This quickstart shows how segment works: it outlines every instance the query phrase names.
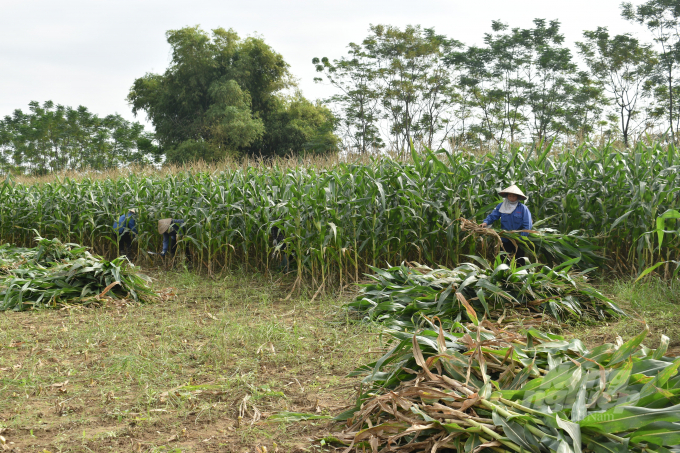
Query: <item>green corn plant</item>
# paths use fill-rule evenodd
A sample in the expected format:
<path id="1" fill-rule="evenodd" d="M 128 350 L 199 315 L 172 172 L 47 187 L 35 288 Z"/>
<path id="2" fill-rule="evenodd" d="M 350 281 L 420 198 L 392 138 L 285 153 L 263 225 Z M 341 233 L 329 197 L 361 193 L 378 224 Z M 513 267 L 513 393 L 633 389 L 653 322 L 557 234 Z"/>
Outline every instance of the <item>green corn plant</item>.
<path id="1" fill-rule="evenodd" d="M 680 236 L 668 235 L 657 251 L 654 237 L 646 232 L 659 215 L 680 205 L 679 156 L 672 146 L 640 143 L 624 153 L 610 146 L 596 147 L 586 143 L 574 149 L 508 147 L 483 156 L 447 151 L 414 152 L 408 162 L 385 157 L 354 162 L 333 161 L 327 167 L 309 164 L 236 167 L 213 172 L 184 170 L 155 176 L 151 173 L 130 174 L 112 179 L 64 178 L 27 184 L 6 177 L 0 184 L 0 241 L 30 247 L 35 229 L 42 235 L 89 246 L 94 253 L 111 258 L 118 255 L 117 240 L 110 225 L 129 207 L 137 207 L 139 234 L 134 246 L 141 260 L 147 252 L 160 250 L 162 238 L 155 230 L 158 219 L 168 217 L 185 219 L 187 231 L 179 246 L 191 251 L 196 267 L 212 272 L 227 266 L 243 265 L 266 269 L 270 266 L 271 242 L 268 236 L 274 224 L 282 227 L 286 235 L 287 251 L 299 277 L 329 284 L 359 280 L 369 269 L 409 260 L 454 268 L 468 254 L 483 254 L 485 245 L 468 236 L 453 220 L 463 217 L 480 223 L 500 200 L 497 190 L 515 182 L 530 196 L 527 202 L 535 221 L 547 220 L 542 226 L 557 231 L 555 241 L 539 243 L 549 260 L 560 261 L 574 253 L 569 247 L 576 246 L 584 264 L 635 275 L 663 256 L 665 260 L 680 248 Z M 578 230 L 579 241 L 568 240 Z M 568 245 L 559 244 L 560 235 Z M 595 258 L 602 254 L 604 263 Z"/>
<path id="2" fill-rule="evenodd" d="M 669 230 L 669 220 L 676 224 L 680 217 L 680 212 L 670 208 L 656 219 L 656 229 L 643 234 L 650 238 L 649 247 L 651 256 L 658 252 L 658 259 L 663 260 L 651 265 L 642 271 L 635 281 L 638 281 L 662 266 L 665 266 L 665 275 L 670 274 L 670 264 L 675 265 L 675 269 L 672 274 L 673 279 L 680 273 L 680 260 L 673 260 L 670 256 L 677 257 L 680 250 L 678 247 L 670 247 L 662 248 L 664 238 L 669 234 L 677 236 L 680 229 L 673 230 Z M 654 238 L 658 238 L 658 244 L 654 248 Z"/>

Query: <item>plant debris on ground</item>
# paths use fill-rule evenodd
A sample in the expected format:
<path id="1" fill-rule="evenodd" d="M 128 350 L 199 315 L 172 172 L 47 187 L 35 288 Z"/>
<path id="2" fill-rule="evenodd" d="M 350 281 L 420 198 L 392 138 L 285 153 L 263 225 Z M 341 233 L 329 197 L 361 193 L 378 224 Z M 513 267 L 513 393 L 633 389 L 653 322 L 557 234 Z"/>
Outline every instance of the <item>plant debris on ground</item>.
<path id="1" fill-rule="evenodd" d="M 90 253 L 87 248 L 76 244 L 63 244 L 57 239 L 48 239 L 36 237 L 36 248 L 21 248 L 6 244 L 0 245 L 0 311 L 10 310 L 19 311 L 33 308 L 54 307 L 65 304 L 78 304 L 85 305 L 100 301 L 104 296 L 126 298 L 142 302 L 154 300 L 158 297 L 148 285 L 149 279 L 140 273 L 124 256 L 108 261 Z"/>
<path id="2" fill-rule="evenodd" d="M 475 326 L 456 324 L 455 331 L 447 332 L 430 324 L 431 329 L 412 335 L 397 331 L 391 332 L 395 346 L 378 360 L 357 370 L 354 374 L 367 374 L 364 382 L 369 388 L 361 394 L 357 406 L 339 416 L 339 420 L 348 420 L 346 429 L 323 440 L 349 446 L 345 452 L 398 452 L 454 450 L 458 451 L 573 452 L 680 451 L 680 407 L 677 403 L 680 392 L 679 359 L 665 357 L 670 340 L 665 336 L 655 351 L 642 346 L 649 328 L 625 343 L 605 344 L 588 351 L 578 339 L 571 341 L 532 329 L 524 334 L 499 329 L 492 322 L 475 320 Z"/>
<path id="3" fill-rule="evenodd" d="M 475 262 L 464 263 L 454 269 L 439 268 L 435 269 L 416 263 L 405 264 L 387 269 L 373 268 L 375 275 L 368 276 L 375 282 L 362 285 L 362 291 L 356 299 L 348 304 L 350 310 L 395 329 L 412 328 L 417 325 L 423 317 L 439 317 L 446 323 L 468 317 L 465 304 L 469 304 L 479 319 L 485 315 L 490 319 L 499 319 L 506 308 L 535 312 L 545 312 L 559 321 L 569 317 L 576 318 L 603 318 L 625 315 L 613 302 L 588 283 L 584 274 L 571 271 L 571 265 L 578 261 L 578 257 L 553 268 L 537 263 L 521 265 L 519 260 L 512 260 L 508 263 L 503 262 L 502 257 L 497 257 L 493 264 L 482 258 L 470 256 Z"/>

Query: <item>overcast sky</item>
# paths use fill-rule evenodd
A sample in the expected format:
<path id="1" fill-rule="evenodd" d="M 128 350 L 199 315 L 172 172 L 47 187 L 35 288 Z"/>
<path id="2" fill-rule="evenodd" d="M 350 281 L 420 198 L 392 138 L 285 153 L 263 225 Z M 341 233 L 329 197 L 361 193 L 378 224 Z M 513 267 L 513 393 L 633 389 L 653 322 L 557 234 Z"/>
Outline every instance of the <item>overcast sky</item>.
<path id="1" fill-rule="evenodd" d="M 337 58 L 345 54 L 348 42 L 359 42 L 366 37 L 369 24 L 388 24 L 402 27 L 409 24 L 435 28 L 437 32 L 470 44 L 480 43 L 492 20 L 501 20 L 513 27 L 529 27 L 533 18 L 560 19 L 569 44 L 580 39 L 582 31 L 607 25 L 613 33 L 631 32 L 645 40 L 650 39 L 643 29 L 620 18 L 620 0 L 407 0 L 346 0 L 342 1 L 306 0 L 215 1 L 211 0 L 176 1 L 172 0 L 0 0 L 0 118 L 18 109 L 26 110 L 28 102 L 52 100 L 56 103 L 75 107 L 82 104 L 98 115 L 117 113 L 129 119 L 134 119 L 125 98 L 134 80 L 148 72 L 164 72 L 169 62 L 170 48 L 165 39 L 165 31 L 198 24 L 205 30 L 219 27 L 232 28 L 242 36 L 259 35 L 287 61 L 305 96 L 312 99 L 323 98 L 332 93 L 331 88 L 312 82 L 316 74 L 310 60 L 314 57 Z"/>

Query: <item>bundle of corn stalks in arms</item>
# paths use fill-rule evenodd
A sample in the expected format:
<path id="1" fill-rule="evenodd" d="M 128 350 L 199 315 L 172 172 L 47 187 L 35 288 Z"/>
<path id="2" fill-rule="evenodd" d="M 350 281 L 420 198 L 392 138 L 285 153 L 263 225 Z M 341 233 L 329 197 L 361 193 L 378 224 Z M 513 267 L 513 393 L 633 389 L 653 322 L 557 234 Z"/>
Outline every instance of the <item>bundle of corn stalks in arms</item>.
<path id="1" fill-rule="evenodd" d="M 531 260 L 538 263 L 542 258 L 544 262 L 558 263 L 576 258 L 580 259 L 577 266 L 581 268 L 589 268 L 600 267 L 604 262 L 604 257 L 597 253 L 600 248 L 596 246 L 586 237 L 577 230 L 564 234 L 552 228 L 538 228 L 531 230 L 508 231 L 485 228 L 473 221 L 463 218 L 459 218 L 461 230 L 469 233 L 463 240 L 472 235 L 491 238 L 494 256 L 501 252 L 502 239 L 507 239 L 515 245 L 521 246 Z M 526 232 L 526 236 L 521 234 Z"/>
<path id="2" fill-rule="evenodd" d="M 86 248 L 75 244 L 63 244 L 57 239 L 51 240 L 37 237 L 37 248 L 18 248 L 5 244 L 0 247 L 0 311 L 11 310 L 20 311 L 33 308 L 52 307 L 62 304 L 87 304 L 99 302 L 103 296 L 130 298 L 135 301 L 147 302 L 156 300 L 157 296 L 148 285 L 149 279 L 138 272 L 125 256 L 108 261 L 89 253 Z"/>
<path id="3" fill-rule="evenodd" d="M 337 421 L 344 421 L 345 429 L 324 438 L 324 442 L 345 445 L 344 452 L 431 452 L 442 451 L 475 452 L 486 451 L 509 452 L 680 452 L 680 378 L 677 374 L 680 360 L 664 357 L 670 340 L 664 336 L 658 349 L 650 350 L 641 344 L 649 330 L 625 343 L 605 344 L 589 351 L 579 340 L 567 341 L 561 337 L 532 330 L 521 334 L 496 329 L 493 324 L 485 321 L 474 326 L 457 326 L 457 333 L 434 328 L 411 336 L 402 332 L 392 332 L 394 347 L 377 361 L 360 368 L 353 374 L 366 376 L 362 383 L 368 387 L 360 396 L 356 406 L 336 417 Z"/>
<path id="4" fill-rule="evenodd" d="M 368 275 L 374 282 L 362 285 L 361 291 L 355 300 L 346 305 L 350 311 L 371 320 L 383 323 L 394 329 L 415 328 L 423 316 L 430 317 L 438 316 L 446 323 L 468 317 L 465 306 L 468 302 L 479 318 L 499 319 L 507 309 L 536 313 L 545 313 L 560 321 L 567 318 L 602 318 L 626 315 L 612 301 L 587 283 L 586 277 L 582 273 L 570 272 L 570 267 L 578 258 L 554 268 L 539 264 L 520 265 L 515 259 L 506 264 L 497 256 L 493 265 L 482 258 L 470 256 L 476 263 L 465 263 L 451 270 L 444 268 L 433 269 L 416 263 L 406 264 L 388 269 L 372 268 L 376 275 Z"/>

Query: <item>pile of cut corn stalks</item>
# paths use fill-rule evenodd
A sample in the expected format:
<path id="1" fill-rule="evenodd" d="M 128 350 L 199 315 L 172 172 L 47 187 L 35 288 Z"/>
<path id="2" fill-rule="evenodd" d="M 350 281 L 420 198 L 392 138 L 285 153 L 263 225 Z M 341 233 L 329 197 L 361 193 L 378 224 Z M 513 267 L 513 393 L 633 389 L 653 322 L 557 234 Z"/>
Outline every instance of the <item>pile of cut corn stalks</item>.
<path id="1" fill-rule="evenodd" d="M 14 247 L 8 244 L 0 245 L 0 311 L 10 310 L 19 311 L 38 308 L 53 308 L 61 306 L 99 304 L 108 299 L 116 301 L 126 299 L 138 302 L 149 302 L 159 300 L 159 296 L 149 286 L 150 279 L 142 274 L 124 256 L 108 261 L 96 255 L 90 254 L 87 248 L 76 244 L 63 244 L 57 239 L 48 239 L 36 237 L 37 246 L 33 248 Z"/>
<path id="2" fill-rule="evenodd" d="M 649 330 L 625 343 L 606 344 L 589 351 L 579 341 L 531 330 L 523 334 L 506 331 L 487 321 L 467 326 L 458 325 L 454 333 L 433 327 L 414 335 L 392 331 L 394 348 L 378 360 L 357 370 L 354 374 L 366 374 L 363 383 L 369 387 L 361 394 L 356 406 L 336 418 L 347 421 L 344 430 L 323 439 L 326 444 L 344 445 L 343 452 L 435 452 L 439 451 L 556 452 L 672 452 L 680 452 L 680 378 L 677 374 L 680 360 L 664 357 L 670 340 L 663 336 L 659 349 L 651 350 L 641 345 Z"/>

